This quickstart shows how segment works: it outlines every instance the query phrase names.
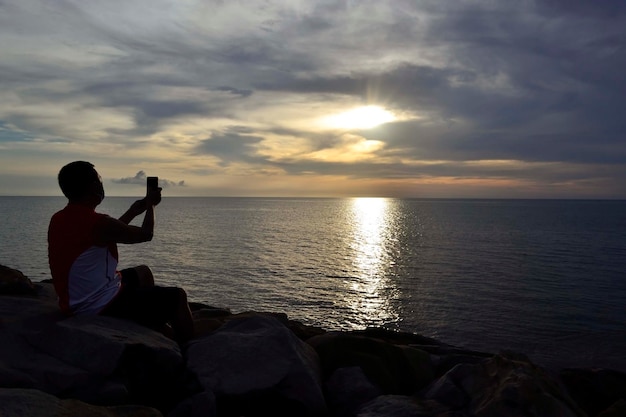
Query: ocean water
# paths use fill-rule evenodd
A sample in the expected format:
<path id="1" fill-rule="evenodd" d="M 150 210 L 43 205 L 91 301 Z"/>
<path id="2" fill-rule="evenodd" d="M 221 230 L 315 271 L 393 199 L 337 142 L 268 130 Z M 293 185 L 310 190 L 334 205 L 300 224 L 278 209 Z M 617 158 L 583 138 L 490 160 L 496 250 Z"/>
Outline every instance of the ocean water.
<path id="1" fill-rule="evenodd" d="M 418 333 L 464 348 L 493 352 L 508 349 L 526 353 L 533 361 L 546 366 L 595 366 L 626 370 L 626 201 L 519 200 L 208 198 L 164 198 L 157 210 L 157 223 L 154 241 L 136 245 L 120 245 L 120 268 L 144 263 L 150 265 L 159 284 L 185 287 L 190 299 L 238 312 L 251 310 L 285 312 L 290 318 L 328 329 L 360 329 L 373 326 Z M 66 204 L 62 197 L 0 197 L 0 263 L 21 270 L 34 281 L 49 278 L 46 239 L 49 217 Z M 133 199 L 108 197 L 97 210 L 118 217 L 132 203 Z"/>

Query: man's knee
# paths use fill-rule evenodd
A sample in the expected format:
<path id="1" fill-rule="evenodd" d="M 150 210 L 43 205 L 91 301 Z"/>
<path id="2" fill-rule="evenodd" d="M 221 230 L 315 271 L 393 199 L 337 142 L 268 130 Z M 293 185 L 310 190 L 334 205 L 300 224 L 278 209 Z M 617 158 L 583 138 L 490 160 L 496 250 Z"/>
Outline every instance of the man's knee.
<path id="1" fill-rule="evenodd" d="M 187 295 L 184 289 L 180 288 L 181 287 L 176 287 L 178 299 L 179 299 L 179 302 L 183 303 L 187 303 Z"/>
<path id="2" fill-rule="evenodd" d="M 154 278 L 150 268 L 146 265 L 141 265 L 134 267 L 134 268 L 137 273 L 139 280 L 139 286 L 144 287 L 154 286 Z"/>

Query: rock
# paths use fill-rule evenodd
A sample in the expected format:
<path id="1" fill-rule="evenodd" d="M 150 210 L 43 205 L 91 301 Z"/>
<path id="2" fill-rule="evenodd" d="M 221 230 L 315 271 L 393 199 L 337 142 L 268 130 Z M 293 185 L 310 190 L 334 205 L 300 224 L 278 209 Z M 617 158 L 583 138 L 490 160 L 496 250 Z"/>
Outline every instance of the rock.
<path id="1" fill-rule="evenodd" d="M 130 405 L 108 407 L 94 406 L 78 400 L 68 399 L 63 400 L 41 391 L 29 389 L 14 389 L 0 388 L 0 417 L 47 417 L 51 416 L 72 417 L 164 417 L 157 409 L 142 406 Z"/>
<path id="2" fill-rule="evenodd" d="M 201 338 L 211 333 L 219 328 L 224 324 L 224 320 L 213 318 L 199 318 L 193 320 L 194 324 L 194 339 Z"/>
<path id="3" fill-rule="evenodd" d="M 467 406 L 471 399 L 470 395 L 464 391 L 460 382 L 470 375 L 474 371 L 474 367 L 470 364 L 459 364 L 443 376 L 434 382 L 431 386 L 427 388 L 423 394 L 423 398 L 436 401 L 453 409 L 459 409 Z"/>
<path id="4" fill-rule="evenodd" d="M 434 339 L 413 333 L 403 332 L 382 328 L 369 328 L 362 330 L 357 330 L 349 332 L 350 335 L 360 336 L 368 338 L 373 338 L 397 345 L 411 345 L 415 347 L 420 347 L 424 350 L 430 347 L 434 349 L 445 348 L 452 348 L 452 346 L 445 344 Z"/>
<path id="5" fill-rule="evenodd" d="M 524 355 L 507 352 L 498 355 L 464 350 L 416 335 L 380 329 L 350 332 L 330 332 L 291 320 L 285 314 L 249 312 L 233 314 L 228 310 L 198 304 L 193 306 L 198 338 L 182 348 L 162 334 L 128 321 L 98 316 L 65 317 L 60 313 L 52 284 L 41 282 L 33 286 L 35 293 L 0 295 L 0 416 L 109 416 L 226 417 L 243 415 L 364 417 L 385 416 L 481 417 L 502 416 L 617 417 L 626 415 L 626 374 L 604 369 L 571 369 L 555 374 L 533 364 Z M 21 283 L 28 286 L 25 276 Z"/>
<path id="6" fill-rule="evenodd" d="M 367 404 L 358 412 L 357 417 L 427 417 L 433 414 L 424 414 L 427 412 L 421 407 L 420 407 L 417 401 L 411 397 L 398 395 L 383 395 L 385 396 L 380 396 Z"/>
<path id="7" fill-rule="evenodd" d="M 0 327 L 10 327 L 15 323 L 17 327 L 22 327 L 26 320 L 30 320 L 35 323 L 42 322 L 56 322 L 66 317 L 60 311 L 58 306 L 56 292 L 51 284 L 38 284 L 36 295 L 28 294 L 27 296 L 14 294 L 1 296 L 0 309 Z"/>
<path id="8" fill-rule="evenodd" d="M 159 362 L 162 368 L 170 370 L 182 366 L 183 360 L 178 344 L 160 333 L 153 331 L 133 322 L 105 316 L 74 316 L 50 325 L 45 323 L 37 324 L 30 320 L 28 327 L 19 332 L 35 348 L 65 362 L 99 375 L 110 375 L 116 370 L 121 359 L 128 349 L 132 349 L 141 346 L 147 347 Z"/>
<path id="9" fill-rule="evenodd" d="M 212 307 L 197 303 L 190 303 L 190 310 L 192 311 L 192 315 L 194 319 L 212 318 L 222 319 L 228 317 L 232 315 L 231 311 L 227 309 Z"/>
<path id="10" fill-rule="evenodd" d="M 328 378 L 337 368 L 356 366 L 360 367 L 371 381 L 385 394 L 411 394 L 428 383 L 434 374 L 433 368 L 428 354 L 420 350 L 407 347 L 401 347 L 376 339 L 333 332 L 328 333 L 310 338 L 306 342 L 314 347 L 320 358 L 324 377 Z"/>
<path id="11" fill-rule="evenodd" d="M 0 311 L 8 313 L 4 325 L 0 330 L 0 336 L 4 342 L 0 346 L 0 387 L 11 387 L 35 388 L 54 395 L 73 398 L 101 405 L 115 405 L 133 401 L 167 411 L 195 391 L 200 389 L 196 379 L 186 368 L 179 346 L 175 342 L 159 333 L 130 321 L 101 316 L 78 316 L 67 318 L 60 314 L 51 284 L 42 284 L 38 297 L 4 296 L 0 305 Z"/>
<path id="12" fill-rule="evenodd" d="M 334 417 L 354 416 L 363 405 L 383 394 L 379 388 L 368 379 L 361 368 L 357 367 L 337 368 L 325 383 L 327 404 L 333 411 Z"/>
<path id="13" fill-rule="evenodd" d="M 626 400 L 626 374 L 617 371 L 604 369 L 565 369 L 560 372 L 560 376 L 568 390 L 570 394 L 580 407 L 590 416 L 595 416 L 620 400 Z"/>
<path id="14" fill-rule="evenodd" d="M 216 400 L 214 394 L 208 391 L 204 391 L 194 395 L 180 403 L 166 416 L 168 417 L 217 417 Z"/>
<path id="15" fill-rule="evenodd" d="M 492 357 L 493 357 L 493 354 L 485 355 L 477 355 L 473 353 L 463 353 L 455 351 L 447 354 L 437 355 L 438 359 L 435 365 L 435 373 L 438 377 L 448 372 L 456 366 L 460 364 L 478 364 L 483 363 Z"/>
<path id="16" fill-rule="evenodd" d="M 550 417 L 585 416 L 584 412 L 580 410 L 568 394 L 556 380 L 544 370 L 518 355 L 510 357 L 505 354 L 500 354 L 481 364 L 459 364 L 437 381 L 425 392 L 425 398 L 433 399 L 448 405 L 453 409 L 463 408 L 471 415 L 476 417 L 523 416 Z"/>
<path id="17" fill-rule="evenodd" d="M 36 297 L 26 296 L 4 296 L 0 298 L 0 310 L 3 320 L 3 325 L 0 330 L 0 387 L 15 388 L 13 387 L 34 388 L 56 395 L 81 391 L 97 392 L 107 384 L 102 377 L 91 375 L 89 371 L 76 366 L 41 350 L 31 344 L 26 336 L 35 335 L 44 329 L 54 327 L 64 316 L 59 312 L 54 291 L 51 284 L 43 284 Z M 56 340 L 44 340 L 44 343 L 54 344 L 60 342 Z"/>
<path id="18" fill-rule="evenodd" d="M 435 370 L 431 356 L 423 350 L 408 346 L 400 346 L 403 356 L 407 359 L 414 378 L 415 380 L 413 389 L 418 390 L 429 384 L 435 376 Z"/>
<path id="19" fill-rule="evenodd" d="M 622 417 L 626 416 L 626 400 L 620 399 L 611 406 L 597 416 L 598 417 Z"/>
<path id="20" fill-rule="evenodd" d="M 88 371 L 72 365 L 38 350 L 32 346 L 22 337 L 6 330 L 0 330 L 0 337 L 3 341 L 0 345 L 0 387 L 11 388 L 31 388 L 41 390 L 57 396 L 67 396 L 87 400 L 100 396 L 100 392 L 107 388 L 107 382 L 105 376 L 93 375 Z M 115 398 L 114 401 L 122 401 L 125 399 Z M 127 393 L 121 396 L 128 397 Z"/>
<path id="21" fill-rule="evenodd" d="M 205 390 L 214 392 L 217 399 L 218 413 L 226 415 L 287 415 L 310 416 L 326 415 L 327 410 L 321 386 L 318 358 L 313 349 L 299 339 L 283 324 L 275 317 L 263 315 L 250 316 L 231 320 L 208 336 L 191 342 L 186 351 L 188 366 L 198 377 Z"/>
<path id="22" fill-rule="evenodd" d="M 20 271 L 0 264 L 0 295 L 7 295 L 11 294 L 18 295 L 37 295 L 37 287 Z"/>
<path id="23" fill-rule="evenodd" d="M 316 326 L 304 325 L 303 323 L 293 320 L 289 320 L 286 325 L 297 337 L 304 341 L 308 340 L 312 337 L 326 333 L 326 330 Z"/>

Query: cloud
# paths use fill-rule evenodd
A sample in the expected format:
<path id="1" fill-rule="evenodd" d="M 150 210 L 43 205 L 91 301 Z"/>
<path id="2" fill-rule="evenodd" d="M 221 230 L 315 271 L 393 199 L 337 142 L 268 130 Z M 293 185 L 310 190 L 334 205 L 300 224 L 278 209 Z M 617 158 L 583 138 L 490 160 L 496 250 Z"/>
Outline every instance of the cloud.
<path id="1" fill-rule="evenodd" d="M 139 171 L 132 177 L 126 177 L 118 179 L 113 179 L 112 182 L 119 184 L 139 184 L 143 185 L 146 183 L 146 179 L 147 177 L 144 171 L 142 170 L 143 171 Z"/>
<path id="2" fill-rule="evenodd" d="M 340 175 L 349 178 L 388 179 L 443 176 L 460 179 L 521 178 L 544 183 L 604 179 L 608 182 L 625 183 L 626 120 L 622 115 L 626 97 L 624 38 L 626 34 L 626 6 L 619 0 L 597 2 L 548 0 L 523 2 L 467 1 L 463 2 L 293 1 L 210 2 L 186 1 L 89 2 L 26 0 L 0 3 L 0 120 L 0 165 L 13 174 L 28 164 L 28 158 L 46 158 L 60 166 L 66 158 L 100 160 L 97 166 L 121 164 L 134 170 L 156 166 L 168 178 L 183 177 L 209 188 L 220 174 L 262 182 L 263 175 Z M 399 120 L 374 129 L 348 132 L 321 128 L 316 119 L 363 104 L 379 104 L 401 116 Z M 139 174 L 114 180 L 118 184 L 145 184 Z M 162 180 L 163 186 L 181 186 L 181 181 Z M 188 177 L 204 171 L 213 175 Z"/>
<path id="3" fill-rule="evenodd" d="M 116 179 L 112 179 L 111 181 L 116 184 L 129 185 L 145 185 L 147 177 L 145 171 L 141 170 L 136 173 L 134 177 L 127 177 Z M 163 178 L 159 178 L 159 186 L 164 188 L 171 187 L 185 187 L 186 185 L 184 180 L 177 181 L 173 181 Z"/>
<path id="4" fill-rule="evenodd" d="M 262 163 L 266 162 L 266 159 L 257 154 L 256 145 L 263 141 L 263 137 L 237 133 L 237 128 L 233 128 L 230 132 L 212 134 L 210 138 L 200 141 L 195 149 L 195 153 L 211 155 L 217 157 L 220 161 L 220 165 L 227 166 L 234 162 Z"/>

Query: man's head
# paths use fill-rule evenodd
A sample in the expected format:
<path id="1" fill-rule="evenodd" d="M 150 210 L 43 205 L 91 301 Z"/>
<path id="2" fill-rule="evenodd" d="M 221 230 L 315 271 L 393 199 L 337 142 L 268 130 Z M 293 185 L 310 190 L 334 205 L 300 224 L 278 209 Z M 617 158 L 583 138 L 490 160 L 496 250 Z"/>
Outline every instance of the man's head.
<path id="1" fill-rule="evenodd" d="M 60 171 L 58 175 L 58 181 L 63 194 L 71 201 L 75 202 L 82 201 L 95 203 L 97 206 L 104 198 L 104 191 L 101 179 L 99 175 L 95 169 L 93 164 L 85 161 L 75 161 L 64 166 Z"/>

